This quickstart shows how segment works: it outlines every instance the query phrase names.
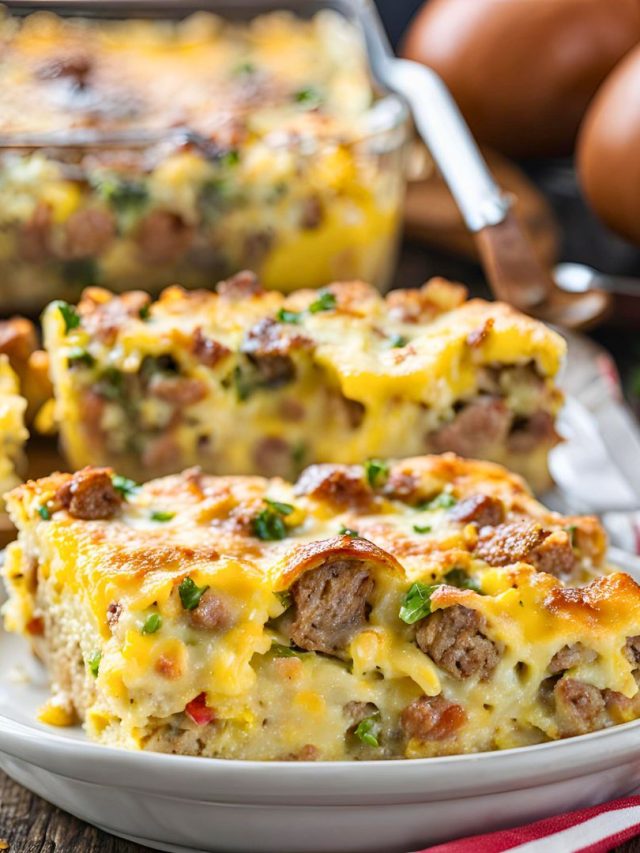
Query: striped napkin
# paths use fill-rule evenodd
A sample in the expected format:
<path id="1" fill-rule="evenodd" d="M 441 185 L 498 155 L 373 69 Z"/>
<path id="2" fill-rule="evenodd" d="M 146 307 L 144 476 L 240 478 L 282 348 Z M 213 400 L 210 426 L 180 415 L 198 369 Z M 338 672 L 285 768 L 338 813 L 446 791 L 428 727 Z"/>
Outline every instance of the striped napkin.
<path id="1" fill-rule="evenodd" d="M 640 835 L 640 796 L 633 796 L 538 821 L 521 827 L 469 837 L 428 848 L 419 853 L 501 853 L 506 850 L 512 853 L 605 853 L 623 842 Z"/>

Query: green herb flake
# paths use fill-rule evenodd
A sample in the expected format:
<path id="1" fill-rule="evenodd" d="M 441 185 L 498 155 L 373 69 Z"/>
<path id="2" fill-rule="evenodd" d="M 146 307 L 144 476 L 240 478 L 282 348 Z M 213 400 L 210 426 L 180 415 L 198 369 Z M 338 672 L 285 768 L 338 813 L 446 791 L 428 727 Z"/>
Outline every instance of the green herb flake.
<path id="1" fill-rule="evenodd" d="M 375 488 L 378 485 L 386 481 L 389 475 L 389 465 L 383 460 L 373 458 L 366 461 L 364 466 L 367 479 L 371 487 Z"/>
<path id="2" fill-rule="evenodd" d="M 577 525 L 568 525 L 565 529 L 569 537 L 570 543 L 572 547 L 576 547 L 576 539 Z"/>
<path id="3" fill-rule="evenodd" d="M 121 475 L 113 474 L 112 477 L 112 483 L 114 487 L 125 500 L 136 494 L 140 488 L 139 484 L 132 480 Z"/>
<path id="4" fill-rule="evenodd" d="M 240 155 L 238 150 L 234 149 L 230 149 L 221 156 L 220 161 L 223 166 L 227 168 L 236 166 L 240 160 Z"/>
<path id="5" fill-rule="evenodd" d="M 454 506 L 457 502 L 453 495 L 449 492 L 443 491 L 430 501 L 420 505 L 419 509 L 427 511 L 450 508 Z"/>
<path id="6" fill-rule="evenodd" d="M 208 585 L 199 588 L 192 578 L 186 576 L 180 584 L 178 589 L 180 598 L 183 608 L 190 611 L 195 609 L 198 605 L 203 594 L 209 589 Z"/>
<path id="7" fill-rule="evenodd" d="M 112 401 L 122 401 L 125 395 L 124 375 L 117 368 L 109 367 L 102 373 L 93 389 L 101 396 Z"/>
<path id="8" fill-rule="evenodd" d="M 335 309 L 337 302 L 336 296 L 331 291 L 321 291 L 317 299 L 309 305 L 309 312 L 314 314 Z"/>
<path id="9" fill-rule="evenodd" d="M 438 585 L 428 585 L 418 582 L 414 582 L 410 587 L 404 596 L 401 603 L 399 614 L 399 618 L 407 624 L 413 624 L 430 614 L 431 610 L 431 597 Z"/>
<path id="10" fill-rule="evenodd" d="M 167 522 L 172 520 L 175 516 L 175 512 L 171 511 L 163 510 L 153 510 L 150 516 L 151 520 L 159 522 Z"/>
<path id="11" fill-rule="evenodd" d="M 102 651 L 96 651 L 88 658 L 87 663 L 89 670 L 94 678 L 97 678 L 99 671 L 102 655 Z"/>
<path id="12" fill-rule="evenodd" d="M 276 315 L 278 322 L 289 324 L 300 324 L 302 316 L 301 312 L 296 312 L 288 310 L 284 308 L 280 308 Z"/>
<path id="13" fill-rule="evenodd" d="M 146 321 L 150 315 L 150 306 L 151 305 L 147 304 L 142 306 L 139 310 L 139 317 L 142 321 Z"/>
<path id="14" fill-rule="evenodd" d="M 276 592 L 275 594 L 285 610 L 291 606 L 293 602 L 291 594 L 289 590 L 283 590 L 285 591 Z"/>
<path id="15" fill-rule="evenodd" d="M 422 534 L 427 534 L 432 532 L 432 525 L 413 525 L 413 529 L 415 533 Z"/>
<path id="16" fill-rule="evenodd" d="M 56 300 L 53 304 L 59 311 L 63 319 L 65 327 L 65 333 L 67 334 L 72 330 L 76 328 L 80 325 L 80 316 L 76 308 L 63 300 Z"/>
<path id="17" fill-rule="evenodd" d="M 151 613 L 146 619 L 143 625 L 141 633 L 144 635 L 154 634 L 162 627 L 162 616 L 158 613 Z"/>
<path id="18" fill-rule="evenodd" d="M 249 398 L 255 389 L 255 385 L 241 367 L 237 365 L 234 370 L 233 375 L 233 382 L 235 386 L 236 394 L 238 401 L 243 402 Z"/>
<path id="19" fill-rule="evenodd" d="M 268 505 L 253 520 L 253 532 L 260 539 L 264 541 L 272 541 L 284 539 L 287 535 L 287 528 L 283 518 L 293 513 L 295 508 L 292 505 L 276 501 L 269 498 L 264 498 L 264 502 Z"/>
<path id="20" fill-rule="evenodd" d="M 321 95 L 318 89 L 312 86 L 305 86 L 307 87 L 302 87 L 293 93 L 293 100 L 297 103 L 312 108 L 317 106 L 321 103 L 322 99 Z"/>
<path id="21" fill-rule="evenodd" d="M 40 517 L 44 520 L 51 520 L 51 513 L 49 508 L 44 504 L 39 507 L 37 511 Z"/>
<path id="22" fill-rule="evenodd" d="M 410 340 L 405 336 L 400 334 L 393 334 L 389 339 L 389 348 L 401 348 L 407 346 Z"/>
<path id="23" fill-rule="evenodd" d="M 72 347 L 67 354 L 68 365 L 71 366 L 83 365 L 87 367 L 92 367 L 95 363 L 95 359 L 85 348 L 79 347 Z"/>
<path id="24" fill-rule="evenodd" d="M 91 367 L 95 365 L 95 359 L 87 349 L 80 347 L 73 347 L 68 352 L 67 357 L 69 366 L 83 365 L 87 367 Z"/>
<path id="25" fill-rule="evenodd" d="M 460 568 L 454 568 L 444 575 L 444 581 L 449 585 L 464 589 L 468 589 L 478 593 L 482 592 L 479 585 L 474 579 L 470 577 L 464 569 Z"/>
<path id="26" fill-rule="evenodd" d="M 294 511 L 294 506 L 265 497 L 264 502 L 276 512 L 285 517 L 293 513 Z"/>
<path id="27" fill-rule="evenodd" d="M 345 527 L 346 526 L 342 525 L 339 530 L 339 534 L 348 536 L 352 538 L 358 538 L 361 536 L 357 530 Z"/>
<path id="28" fill-rule="evenodd" d="M 373 747 L 379 747 L 380 723 L 378 716 L 369 716 L 360 721 L 355 729 L 355 734 L 363 744 Z"/>
<path id="29" fill-rule="evenodd" d="M 281 644 L 273 641 L 270 650 L 275 657 L 285 658 L 296 657 L 300 657 L 303 653 L 299 649 Z"/>
<path id="30" fill-rule="evenodd" d="M 106 203 L 119 213 L 132 212 L 140 212 L 146 205 L 149 200 L 149 193 L 145 185 L 141 182 L 127 179 L 122 179 L 115 176 L 110 176 L 102 179 L 97 184 L 98 191 Z"/>

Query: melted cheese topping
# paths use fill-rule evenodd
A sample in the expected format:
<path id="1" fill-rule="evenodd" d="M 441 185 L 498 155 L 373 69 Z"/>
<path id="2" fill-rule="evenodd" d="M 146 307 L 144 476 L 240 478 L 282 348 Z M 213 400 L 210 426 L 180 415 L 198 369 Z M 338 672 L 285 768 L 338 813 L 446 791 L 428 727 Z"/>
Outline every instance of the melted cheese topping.
<path id="1" fill-rule="evenodd" d="M 465 303 L 462 288 L 435 279 L 420 291 L 397 291 L 385 298 L 360 281 L 333 285 L 319 297 L 316 292 L 300 291 L 288 297 L 265 291 L 231 300 L 215 294 L 190 295 L 175 287 L 167 290 L 142 319 L 122 308 L 104 291 L 92 289 L 80 306 L 84 321 L 68 333 L 57 305 L 46 310 L 44 325 L 56 392 L 57 418 L 72 465 L 109 464 L 141 480 L 199 463 L 213 473 L 261 473 L 294 476 L 308 461 L 357 462 L 369 457 L 418 454 L 428 448 L 457 450 L 437 438 L 438 431 L 453 420 L 461 405 L 476 400 L 503 401 L 514 426 L 542 413 L 551 425 L 563 398 L 553 383 L 565 351 L 564 340 L 546 327 L 503 304 L 473 300 Z M 494 436 L 483 422 L 475 428 L 476 455 L 505 462 L 530 477 L 536 490 L 547 484 L 545 457 L 556 438 L 552 431 L 521 450 L 508 444 L 508 424 Z M 174 381 L 196 391 L 193 399 L 175 402 L 153 390 L 153 372 L 163 376 L 162 359 L 171 361 Z M 287 368 L 283 376 L 262 378 L 259 352 L 253 356 L 246 343 L 264 327 L 269 337 L 263 362 L 267 370 Z M 197 339 L 222 349 L 218 362 L 205 364 L 193 345 Z M 85 363 L 68 360 L 77 351 L 87 353 Z M 421 300 L 418 318 L 408 312 L 415 299 Z"/>
<path id="2" fill-rule="evenodd" d="M 112 519 L 87 521 L 76 518 L 59 504 L 72 475 L 58 474 L 12 491 L 8 504 L 21 536 L 9 549 L 4 572 L 11 595 L 5 612 L 7 628 L 28 635 L 49 664 L 56 698 L 41 718 L 57 725 L 78 711 L 93 737 L 126 746 L 242 758 L 413 757 L 519 745 L 568 735 L 565 719 L 545 694 L 545 686 L 577 682 L 596 692 L 608 715 L 597 726 L 636 716 L 636 665 L 625 644 L 640 632 L 640 589 L 628 575 L 605 572 L 603 531 L 593 518 L 563 518 L 538 505 L 518 478 L 493 465 L 443 455 L 391 464 L 379 483 L 367 488 L 364 470 L 357 468 L 325 470 L 362 478 L 357 492 L 336 504 L 335 493 L 259 478 L 214 478 L 192 472 L 127 489 L 127 497 Z M 299 613 L 296 582 L 325 567 L 364 564 L 373 582 L 364 623 L 354 628 L 342 651 L 326 655 L 291 645 L 291 621 Z M 455 519 L 455 506 L 481 493 L 501 503 L 505 523 L 521 525 L 514 538 L 525 537 L 527 524 L 543 526 L 547 536 L 573 537 L 575 562 L 573 581 L 588 584 L 576 588 L 523 562 L 492 566 L 477 555 L 478 525 Z M 457 607 L 475 615 L 498 655 L 490 673 L 457 677 L 438 656 L 426 654 L 417 642 L 416 627 L 398 615 L 409 590 L 417 583 L 429 589 L 431 614 Z M 434 698 L 457 708 L 458 724 L 445 734 L 417 736 L 407 721 L 407 709 Z M 226 615 L 206 627 L 195 621 L 183 598 L 185 581 L 212 596 Z M 561 681 L 550 663 L 556 654 L 579 644 L 590 654 L 569 661 Z M 280 518 L 282 538 L 262 539 L 257 521 L 266 510 Z M 359 738 L 355 707 L 375 726 L 375 744 Z M 393 495 L 398 483 L 406 484 L 412 478 L 405 500 Z"/>

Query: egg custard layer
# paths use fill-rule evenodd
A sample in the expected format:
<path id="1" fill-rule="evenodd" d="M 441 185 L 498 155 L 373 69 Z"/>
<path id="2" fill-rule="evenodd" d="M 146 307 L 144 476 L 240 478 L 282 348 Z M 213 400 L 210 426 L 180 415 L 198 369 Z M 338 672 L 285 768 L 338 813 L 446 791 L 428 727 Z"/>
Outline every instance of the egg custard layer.
<path id="1" fill-rule="evenodd" d="M 640 588 L 626 573 L 606 571 L 604 533 L 595 518 L 557 516 L 535 501 L 521 479 L 498 466 L 445 454 L 390 463 L 375 459 L 364 466 L 328 464 L 308 467 L 294 485 L 278 478 L 208 476 L 195 469 L 140 486 L 102 467 L 27 482 L 10 493 L 7 503 L 20 535 L 8 550 L 4 573 L 10 597 L 5 609 L 6 628 L 24 634 L 49 669 L 54 694 L 40 718 L 55 725 L 82 720 L 90 736 L 107 744 L 185 754 L 259 760 L 317 760 L 410 758 L 508 748 L 580 734 L 639 717 Z"/>
<path id="2" fill-rule="evenodd" d="M 295 477 L 306 464 L 318 462 L 356 463 L 371 457 L 396 457 L 446 450 L 499 462 L 524 475 L 536 491 L 548 486 L 547 453 L 557 440 L 554 422 L 563 397 L 553 382 L 566 348 L 563 339 L 543 325 L 502 303 L 467 300 L 465 288 L 436 278 L 419 290 L 398 290 L 384 297 L 362 282 L 336 283 L 320 291 L 305 290 L 288 295 L 264 291 L 249 272 L 219 284 L 217 293 L 189 292 L 172 286 L 155 302 L 139 290 L 118 297 L 100 288 L 87 289 L 77 307 L 59 301 L 51 304 L 44 315 L 45 341 L 50 356 L 59 425 L 65 450 L 73 468 L 91 464 L 109 465 L 126 475 L 143 481 L 200 463 L 207 472 Z"/>

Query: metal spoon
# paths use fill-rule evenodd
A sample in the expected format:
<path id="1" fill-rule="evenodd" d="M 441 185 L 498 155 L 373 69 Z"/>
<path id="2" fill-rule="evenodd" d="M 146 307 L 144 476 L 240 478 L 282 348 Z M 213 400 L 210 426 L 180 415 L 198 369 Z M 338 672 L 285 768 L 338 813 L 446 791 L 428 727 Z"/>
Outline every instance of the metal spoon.
<path id="1" fill-rule="evenodd" d="M 618 295 L 640 297 L 640 278 L 605 274 L 585 264 L 573 263 L 560 263 L 554 269 L 554 278 L 557 285 L 567 293 L 584 293 L 596 289 Z"/>
<path id="2" fill-rule="evenodd" d="M 526 312 L 567 328 L 583 328 L 597 322 L 608 312 L 611 299 L 607 293 L 596 289 L 581 293 L 566 292 L 557 286 L 550 273 L 541 265 L 511 208 L 511 200 L 497 186 L 454 100 L 440 77 L 432 70 L 416 62 L 395 58 L 372 0 L 356 0 L 356 7 L 362 28 L 373 73 L 383 85 L 404 97 L 411 107 L 416 127 L 429 149 L 461 212 L 467 226 L 474 235 L 485 273 L 496 297 Z"/>

